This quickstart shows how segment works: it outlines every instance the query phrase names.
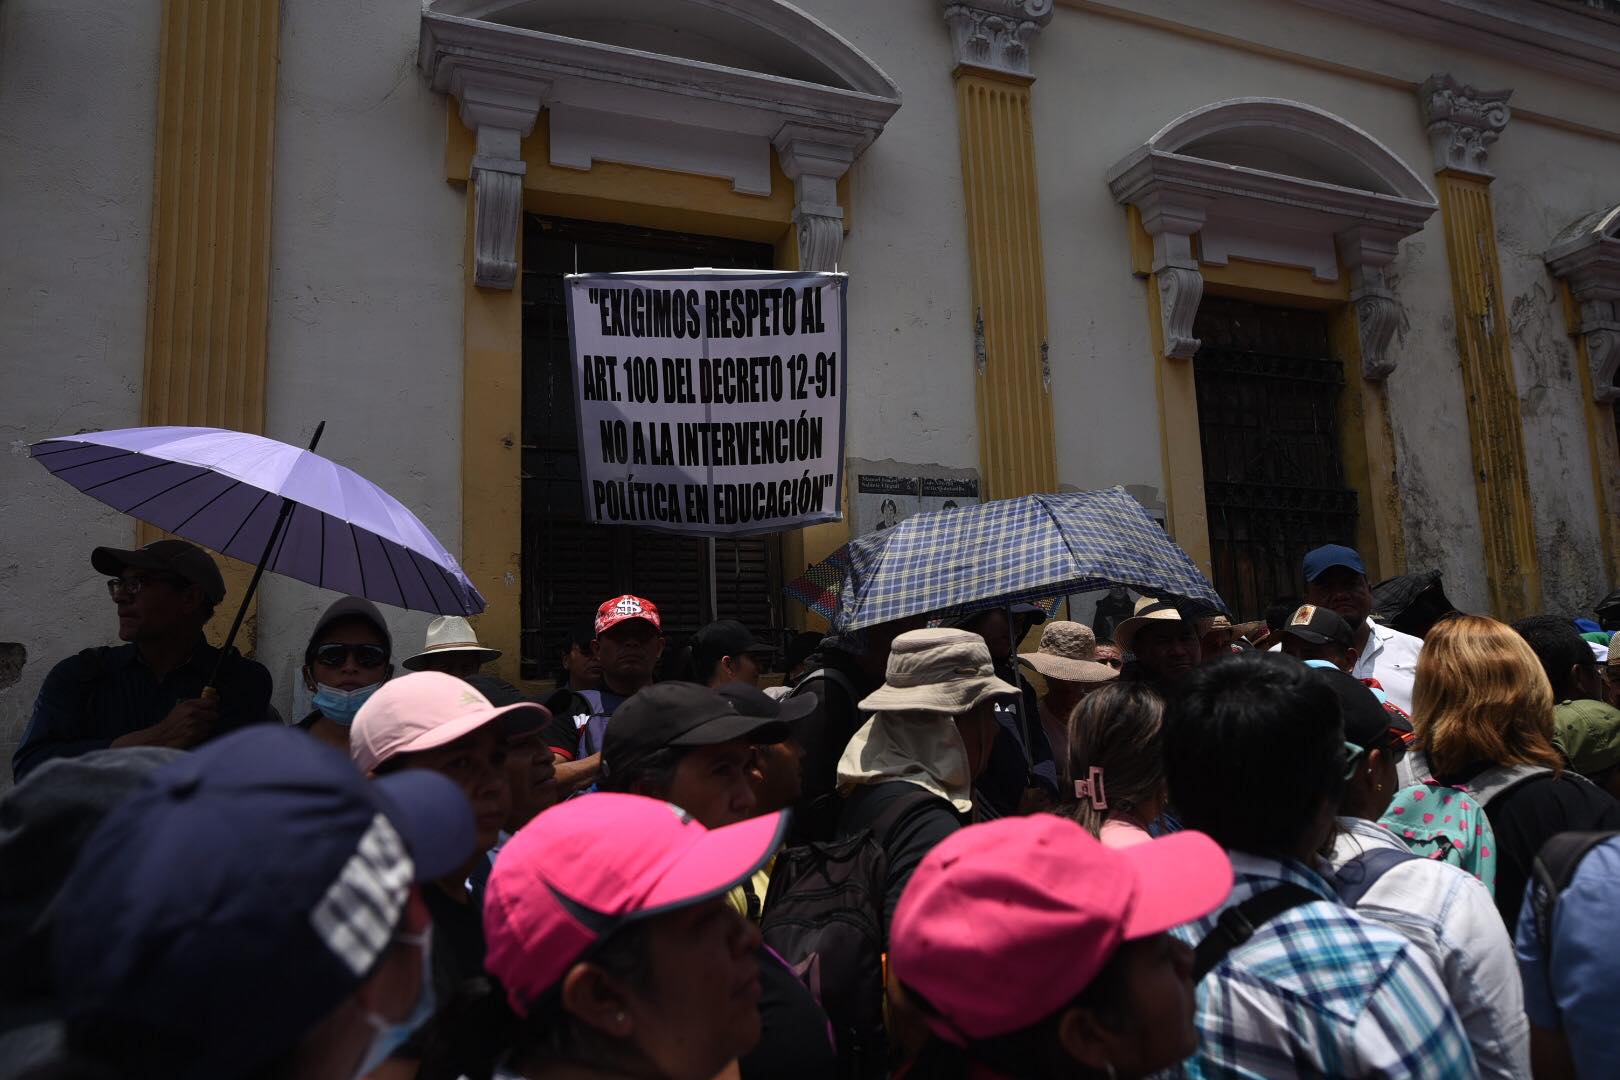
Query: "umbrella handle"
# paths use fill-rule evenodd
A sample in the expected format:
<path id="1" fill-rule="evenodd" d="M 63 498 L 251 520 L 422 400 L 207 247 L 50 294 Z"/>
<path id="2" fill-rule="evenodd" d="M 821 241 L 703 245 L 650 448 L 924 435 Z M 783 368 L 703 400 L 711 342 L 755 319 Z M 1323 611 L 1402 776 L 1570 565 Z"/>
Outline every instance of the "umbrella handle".
<path id="1" fill-rule="evenodd" d="M 260 558 L 243 596 L 226 638 L 220 648 L 208 681 L 200 696 L 205 700 L 218 701 L 217 679 L 226 656 L 232 646 L 276 544 L 296 504 L 284 496 L 279 513 Z M 308 451 L 314 451 L 324 430 L 325 422 L 320 421 L 310 441 Z"/>

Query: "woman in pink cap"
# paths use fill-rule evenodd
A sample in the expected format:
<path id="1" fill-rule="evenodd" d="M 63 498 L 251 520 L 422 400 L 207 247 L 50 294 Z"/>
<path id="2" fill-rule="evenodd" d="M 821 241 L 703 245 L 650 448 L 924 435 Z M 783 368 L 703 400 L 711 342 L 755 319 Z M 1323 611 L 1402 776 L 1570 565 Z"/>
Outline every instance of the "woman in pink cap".
<path id="1" fill-rule="evenodd" d="M 636 795 L 599 792 L 549 808 L 518 832 L 501 851 L 487 886 L 484 914 L 488 971 L 500 981 L 517 1022 L 503 1062 L 508 1073 L 530 1080 L 602 1080 L 634 1077 L 667 1080 L 713 1080 L 760 1040 L 759 931 L 725 901 L 727 892 L 764 865 L 783 841 L 785 815 L 772 814 L 709 830 L 673 804 Z"/>
<path id="2" fill-rule="evenodd" d="M 1189 831 L 1123 849 L 1108 849 L 1074 822 L 1052 814 L 970 825 L 944 840 L 927 855 L 910 879 L 891 924 L 890 967 L 904 1003 L 925 1018 L 930 1035 L 924 1047 L 897 1076 L 909 1080 L 1040 1080 L 1047 1078 L 1140 1077 L 1173 1065 L 1195 1052 L 1193 951 L 1165 931 L 1214 910 L 1226 897 L 1232 885 L 1231 865 L 1222 849 L 1204 834 Z"/>

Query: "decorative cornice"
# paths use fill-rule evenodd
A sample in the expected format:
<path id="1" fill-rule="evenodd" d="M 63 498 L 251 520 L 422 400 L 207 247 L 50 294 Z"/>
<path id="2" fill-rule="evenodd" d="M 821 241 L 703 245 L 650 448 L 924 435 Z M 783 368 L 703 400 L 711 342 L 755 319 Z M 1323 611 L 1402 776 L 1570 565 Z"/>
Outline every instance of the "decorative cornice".
<path id="1" fill-rule="evenodd" d="M 955 63 L 959 66 L 975 67 L 1013 76 L 1031 77 L 1030 46 L 1034 39 L 1051 20 L 1054 13 L 1054 0 L 972 0 L 964 3 L 957 0 L 944 0 L 943 16 L 950 29 Z"/>
<path id="2" fill-rule="evenodd" d="M 532 131 L 541 107 L 554 107 L 577 123 L 559 123 L 553 131 L 554 164 L 586 169 L 598 155 L 645 165 L 644 155 L 662 153 L 658 164 L 700 174 L 729 176 L 737 189 L 769 195 L 768 140 L 776 144 L 785 171 L 794 181 L 801 254 L 828 269 L 837 262 L 843 217 L 836 198 L 836 182 L 900 107 L 899 92 L 887 75 L 830 30 L 788 5 L 747 0 L 704 0 L 699 4 L 785 33 L 798 26 L 806 50 L 856 90 L 552 34 L 463 15 L 481 8 L 456 0 L 434 0 L 422 10 L 418 62 L 434 88 L 456 97 L 462 122 L 477 135 L 471 174 L 474 209 L 474 278 L 478 286 L 511 289 L 517 282 L 516 240 L 521 222 L 524 163 L 520 140 Z M 672 132 L 689 134 L 673 156 L 665 145 Z M 593 118 L 603 118 L 594 133 L 578 131 Z"/>
<path id="3" fill-rule="evenodd" d="M 1620 89 L 1620 17 L 1572 3 L 1549 3 L 1542 0 L 1295 0 L 1303 4 L 1373 24 L 1394 36 L 1443 42 L 1447 46 L 1502 58 L 1585 84 Z"/>
<path id="4" fill-rule="evenodd" d="M 1448 74 L 1435 74 L 1425 81 L 1418 91 L 1420 108 L 1433 151 L 1435 171 L 1458 171 L 1486 178 L 1494 177 L 1487 165 L 1488 147 L 1496 141 L 1511 116 L 1507 102 L 1513 90 L 1484 91 L 1462 84 Z"/>
<path id="5" fill-rule="evenodd" d="M 1620 388 L 1615 385 L 1616 374 L 1620 374 L 1620 204 L 1579 219 L 1557 238 L 1544 257 L 1551 273 L 1567 283 L 1576 309 L 1576 321 L 1571 331 L 1583 337 L 1591 372 L 1594 399 L 1602 404 L 1620 400 Z"/>

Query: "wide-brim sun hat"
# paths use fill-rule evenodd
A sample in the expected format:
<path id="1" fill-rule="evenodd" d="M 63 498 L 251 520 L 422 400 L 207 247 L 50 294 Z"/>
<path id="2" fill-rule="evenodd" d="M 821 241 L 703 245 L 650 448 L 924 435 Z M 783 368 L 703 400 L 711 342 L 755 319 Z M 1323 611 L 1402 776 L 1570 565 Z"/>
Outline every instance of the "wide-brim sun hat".
<path id="1" fill-rule="evenodd" d="M 424 670 L 424 661 L 436 656 L 452 653 L 472 653 L 478 655 L 480 664 L 493 661 L 502 655 L 502 651 L 482 646 L 468 620 L 461 616 L 440 616 L 431 621 L 426 632 L 424 649 L 402 661 L 402 666 L 409 671 Z"/>
<path id="2" fill-rule="evenodd" d="M 976 634 L 960 629 L 936 628 L 910 631 L 895 638 L 890 650 L 884 685 L 857 704 L 862 712 L 919 711 L 959 714 L 970 710 L 987 699 L 1019 694 L 1018 688 L 996 676 L 985 639 Z"/>
<path id="3" fill-rule="evenodd" d="M 1097 645 L 1094 631 L 1083 624 L 1070 621 L 1054 621 L 1044 627 L 1038 652 L 1020 655 L 1019 660 L 1048 679 L 1085 684 L 1092 684 L 1109 681 L 1118 677 L 1118 670 L 1094 660 Z"/>
<path id="4" fill-rule="evenodd" d="M 1124 652 L 1134 652 L 1134 636 L 1142 629 L 1151 624 L 1165 622 L 1183 623 L 1195 629 L 1194 625 L 1184 618 L 1182 611 L 1174 602 L 1145 596 L 1137 600 L 1131 617 L 1118 625 L 1114 631 L 1114 641 Z"/>
<path id="5" fill-rule="evenodd" d="M 1191 830 L 1124 848 L 1108 848 L 1074 822 L 1054 815 L 1038 814 L 968 826 L 945 838 L 924 857 L 906 886 L 893 916 L 890 938 L 890 969 L 908 993 L 921 998 L 931 1030 L 957 1046 L 1022 1030 L 1051 1016 L 1092 983 L 1122 943 L 1158 934 L 1214 911 L 1230 893 L 1234 875 L 1227 854 L 1208 836 Z"/>

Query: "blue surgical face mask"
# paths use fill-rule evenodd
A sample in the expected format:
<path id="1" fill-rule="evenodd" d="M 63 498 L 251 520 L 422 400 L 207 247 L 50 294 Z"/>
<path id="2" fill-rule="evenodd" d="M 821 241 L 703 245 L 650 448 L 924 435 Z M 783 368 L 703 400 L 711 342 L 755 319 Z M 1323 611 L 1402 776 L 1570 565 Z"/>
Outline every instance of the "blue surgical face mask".
<path id="1" fill-rule="evenodd" d="M 356 1080 L 367 1075 L 384 1062 L 433 1016 L 435 1009 L 435 997 L 432 978 L 431 947 L 431 926 L 421 934 L 400 933 L 395 936 L 396 941 L 416 946 L 421 949 L 421 966 L 420 989 L 416 1006 L 404 1021 L 394 1022 L 368 1011 L 366 1019 L 376 1032 L 371 1046 L 360 1068 L 355 1074 Z"/>
<path id="2" fill-rule="evenodd" d="M 347 691 L 341 690 L 319 683 L 312 701 L 313 707 L 329 720 L 345 727 L 351 725 L 356 714 L 364 703 L 383 683 L 378 683 Z"/>

